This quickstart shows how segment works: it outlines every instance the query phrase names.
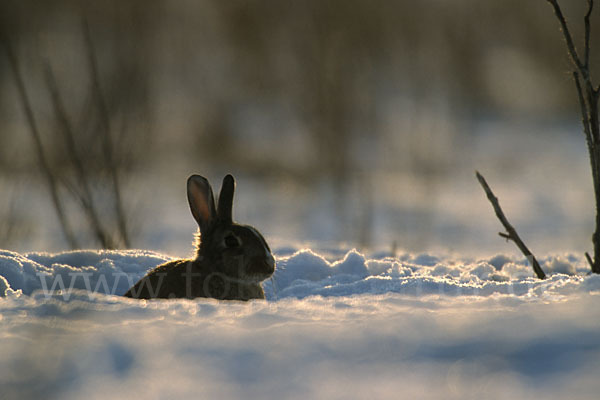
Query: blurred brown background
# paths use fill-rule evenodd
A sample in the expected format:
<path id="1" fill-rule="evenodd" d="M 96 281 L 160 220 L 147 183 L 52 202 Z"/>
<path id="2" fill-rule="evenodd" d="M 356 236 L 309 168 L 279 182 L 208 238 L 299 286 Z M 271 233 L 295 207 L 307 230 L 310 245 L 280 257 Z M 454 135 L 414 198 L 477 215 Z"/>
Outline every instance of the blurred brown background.
<path id="1" fill-rule="evenodd" d="M 506 249 L 494 233 L 499 227 L 474 178 L 473 171 L 480 168 L 507 206 L 507 214 L 540 249 L 586 250 L 592 222 L 591 188 L 574 87 L 562 37 L 549 5 L 543 0 L 364 1 L 355 0 L 57 1 L 3 0 L 0 4 L 0 27 L 19 64 L 46 158 L 78 247 L 134 247 L 176 252 L 187 250 L 194 225 L 185 202 L 185 180 L 191 172 L 207 175 L 216 187 L 227 171 L 238 176 L 237 216 L 241 221 L 255 224 L 280 246 L 291 242 L 346 243 L 360 248 L 451 249 Z M 20 250 L 55 250 L 69 247 L 55 215 L 5 48 L 0 58 L 0 248 Z M 51 90 L 55 83 L 83 166 L 77 167 Z M 579 38 L 586 1 L 563 1 L 563 8 Z M 108 242 L 102 243 L 86 200 L 91 198 Z M 600 37 L 600 28 L 593 30 L 593 50 Z M 598 66 L 600 53 L 592 51 L 592 64 Z M 114 192 L 114 173 L 119 176 L 119 190 Z M 125 215 L 119 216 L 116 192 Z"/>

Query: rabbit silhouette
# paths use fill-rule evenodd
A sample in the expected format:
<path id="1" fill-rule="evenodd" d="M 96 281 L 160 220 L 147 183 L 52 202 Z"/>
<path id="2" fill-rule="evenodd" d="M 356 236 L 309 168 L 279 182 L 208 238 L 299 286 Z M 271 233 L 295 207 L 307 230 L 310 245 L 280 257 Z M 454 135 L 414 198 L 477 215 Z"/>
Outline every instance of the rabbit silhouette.
<path id="1" fill-rule="evenodd" d="M 237 300 L 264 299 L 264 292 L 259 283 L 271 276 L 275 269 L 275 260 L 267 243 L 259 231 L 248 225 L 241 225 L 233 222 L 232 215 L 235 180 L 231 174 L 224 177 L 217 208 L 215 204 L 212 188 L 207 179 L 198 175 L 191 175 L 187 182 L 187 196 L 192 214 L 200 227 L 196 242 L 197 249 L 195 258 L 172 261 L 158 266 L 151 270 L 123 295 L 127 297 L 141 299 L 164 298 L 193 298 L 202 297 L 226 300 Z"/>

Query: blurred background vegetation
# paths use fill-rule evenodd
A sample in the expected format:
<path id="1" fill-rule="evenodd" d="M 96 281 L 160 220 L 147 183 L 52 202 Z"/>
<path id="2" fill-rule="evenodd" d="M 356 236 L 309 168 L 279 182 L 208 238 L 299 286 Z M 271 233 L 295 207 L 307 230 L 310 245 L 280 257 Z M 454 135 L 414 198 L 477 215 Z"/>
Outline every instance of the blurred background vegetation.
<path id="1" fill-rule="evenodd" d="M 185 180 L 191 172 L 208 175 L 217 187 L 226 171 L 238 175 L 237 219 L 255 224 L 276 240 L 347 242 L 360 248 L 397 247 L 420 251 L 436 244 L 454 249 L 476 244 L 480 232 L 496 242 L 494 219 L 472 175 L 475 168 L 489 168 L 516 191 L 503 193 L 525 208 L 512 219 L 526 233 L 541 229 L 526 218 L 541 207 L 555 217 L 543 231 L 564 228 L 572 219 L 578 243 L 591 232 L 591 203 L 591 188 L 568 189 L 574 205 L 590 200 L 590 208 L 580 219 L 569 204 L 544 206 L 547 199 L 520 198 L 516 187 L 527 188 L 535 178 L 522 178 L 540 150 L 551 152 L 573 141 L 576 166 L 586 166 L 584 140 L 578 125 L 578 110 L 568 62 L 557 23 L 546 1 L 496 0 L 411 1 L 372 0 L 202 0 L 54 1 L 4 0 L 0 4 L 0 30 L 18 62 L 44 152 L 76 243 L 68 243 L 57 222 L 7 52 L 0 52 L 0 248 L 23 250 L 53 250 L 71 247 L 137 247 L 176 251 L 189 246 L 189 231 L 193 226 L 185 201 Z M 572 22 L 581 20 L 586 1 L 564 1 L 564 11 Z M 537 164 L 540 171 L 555 175 L 566 166 L 548 171 L 556 157 Z M 473 210 L 480 208 L 490 217 L 484 224 Z M 511 135 L 485 139 L 488 134 L 510 130 Z M 560 188 L 539 188 L 535 193 L 548 191 L 560 197 Z M 484 226 L 480 231 L 464 228 L 467 221 Z M 600 29 L 593 29 L 592 43 L 599 43 Z M 600 52 L 592 52 L 592 65 L 599 65 Z M 589 186 L 588 175 L 575 179 Z M 581 24 L 575 23 L 572 31 L 581 34 Z M 571 168 L 565 176 L 585 171 Z"/>

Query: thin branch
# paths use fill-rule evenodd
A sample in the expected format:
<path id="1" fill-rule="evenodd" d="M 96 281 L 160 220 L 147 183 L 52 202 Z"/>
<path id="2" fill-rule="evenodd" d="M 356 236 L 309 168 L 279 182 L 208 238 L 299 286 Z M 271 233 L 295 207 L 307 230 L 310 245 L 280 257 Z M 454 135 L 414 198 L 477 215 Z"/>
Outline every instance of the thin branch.
<path id="1" fill-rule="evenodd" d="M 101 223 L 95 206 L 87 172 L 82 159 L 80 156 L 74 139 L 75 135 L 70 121 L 67 115 L 56 81 L 54 74 L 49 64 L 46 63 L 45 73 L 46 83 L 50 93 L 55 114 L 61 127 L 60 131 L 67 146 L 67 154 L 74 168 L 80 190 L 74 190 L 73 192 L 80 201 L 83 210 L 96 237 L 103 248 L 111 249 L 115 248 L 108 234 L 105 231 Z"/>
<path id="2" fill-rule="evenodd" d="M 598 146 L 600 142 L 600 126 L 598 118 L 598 93 L 594 91 L 592 86 L 586 84 L 587 102 L 587 107 L 589 118 L 590 128 L 594 146 Z"/>
<path id="3" fill-rule="evenodd" d="M 98 67 L 94 46 L 89 26 L 85 18 L 83 21 L 83 28 L 84 36 L 92 82 L 92 86 L 100 114 L 100 119 L 103 126 L 103 149 L 104 157 L 108 167 L 113 188 L 114 200 L 114 205 L 120 234 L 125 247 L 130 247 L 130 243 L 120 188 L 120 180 L 114 156 L 114 150 L 111 137 L 112 136 L 110 119 L 107 105 L 101 89 Z"/>
<path id="4" fill-rule="evenodd" d="M 590 265 L 592 271 L 595 272 L 595 269 L 594 264 L 591 257 L 588 252 L 585 252 L 585 256 L 587 260 Z"/>
<path id="5" fill-rule="evenodd" d="M 588 9 L 586 14 L 584 18 L 585 30 L 584 54 L 584 65 L 587 70 L 589 68 L 590 48 L 590 36 L 591 30 L 590 17 L 593 10 L 594 2 L 593 0 L 588 0 Z"/>
<path id="6" fill-rule="evenodd" d="M 585 49 L 584 54 L 585 62 L 581 61 L 565 18 L 559 5 L 557 0 L 547 0 L 551 5 L 560 24 L 570 57 L 575 67 L 583 77 L 587 87 L 591 88 L 594 91 L 590 76 L 588 65 L 589 61 L 589 37 L 590 31 L 589 16 L 593 8 L 593 0 L 588 0 L 589 7 L 585 19 L 586 26 Z"/>
<path id="7" fill-rule="evenodd" d="M 535 257 L 520 238 L 515 229 L 509 222 L 505 216 L 500 206 L 497 198 L 492 191 L 483 176 L 478 172 L 476 172 L 477 179 L 479 181 L 495 211 L 496 215 L 506 230 L 507 234 L 501 234 L 501 236 L 513 241 L 525 256 L 531 263 L 536 274 L 539 279 L 545 279 L 546 276 Z"/>
<path id="8" fill-rule="evenodd" d="M 570 57 L 575 67 L 573 74 L 578 96 L 583 124 L 590 160 L 594 188 L 596 215 L 596 227 L 592 239 L 594 250 L 594 260 L 586 252 L 586 257 L 594 273 L 600 273 L 600 118 L 598 113 L 599 97 L 599 88 L 594 88 L 590 73 L 589 64 L 591 47 L 590 43 L 591 33 L 591 15 L 594 8 L 594 0 L 587 0 L 588 7 L 584 19 L 584 40 L 583 63 L 580 59 L 575 47 L 565 19 L 557 0 L 546 0 L 552 5 L 555 14 L 560 23 Z"/>
<path id="9" fill-rule="evenodd" d="M 596 138 L 592 137 L 592 133 L 590 129 L 590 123 L 588 106 L 585 100 L 578 72 L 574 70 L 573 75 L 577 90 L 584 131 L 589 154 L 593 178 L 594 187 L 598 188 L 598 162 L 594 150 L 597 142 Z M 598 196 L 600 193 L 596 193 Z"/>
<path id="10" fill-rule="evenodd" d="M 581 61 L 579 57 L 570 32 L 568 28 L 566 20 L 558 3 L 557 0 L 546 0 L 552 5 L 555 14 L 560 23 L 562 32 L 566 42 L 569 53 L 573 62 L 578 70 L 582 71 L 584 69 L 584 65 Z M 584 75 L 584 79 L 586 78 Z"/>
<path id="11" fill-rule="evenodd" d="M 2 34 L 0 38 L 4 45 L 8 58 L 10 67 L 13 73 L 21 102 L 22 107 L 24 111 L 29 129 L 33 139 L 40 169 L 46 180 L 50 193 L 53 205 L 64 235 L 70 247 L 73 249 L 79 248 L 76 238 L 68 222 L 58 190 L 57 179 L 46 157 L 41 138 L 26 89 L 17 58 L 14 52 L 9 39 L 6 35 Z"/>

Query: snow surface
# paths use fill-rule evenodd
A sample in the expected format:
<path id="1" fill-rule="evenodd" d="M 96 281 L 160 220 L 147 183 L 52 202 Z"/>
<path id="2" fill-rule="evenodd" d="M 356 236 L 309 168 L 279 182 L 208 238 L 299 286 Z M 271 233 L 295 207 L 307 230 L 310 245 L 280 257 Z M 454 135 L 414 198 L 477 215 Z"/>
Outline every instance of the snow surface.
<path id="1" fill-rule="evenodd" d="M 142 398 L 151 399 L 194 398 L 356 399 L 373 398 L 470 399 L 595 399 L 600 388 L 596 372 L 600 366 L 600 276 L 590 275 L 584 259 L 575 255 L 554 255 L 539 261 L 549 276 L 545 281 L 535 279 L 525 259 L 503 255 L 477 259 L 457 258 L 447 254 L 401 254 L 395 258 L 383 253 L 364 255 L 354 250 L 314 251 L 290 247 L 277 250 L 277 269 L 274 277 L 263 284 L 268 301 L 220 302 L 214 299 L 145 301 L 119 297 L 150 268 L 172 258 L 152 251 L 76 251 L 52 254 L 0 251 L 0 395 L 1 399 L 55 398 L 66 399 Z"/>

